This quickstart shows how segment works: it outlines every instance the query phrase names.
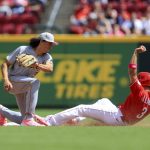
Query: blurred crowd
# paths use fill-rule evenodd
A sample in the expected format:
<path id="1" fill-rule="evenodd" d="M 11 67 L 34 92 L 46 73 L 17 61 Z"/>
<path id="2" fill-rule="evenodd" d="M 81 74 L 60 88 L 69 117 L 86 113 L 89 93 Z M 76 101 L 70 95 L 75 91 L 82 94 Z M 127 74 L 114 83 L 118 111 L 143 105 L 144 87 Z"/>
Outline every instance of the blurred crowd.
<path id="1" fill-rule="evenodd" d="M 74 34 L 95 35 L 99 34 L 108 35 L 118 35 L 116 36 L 132 35 L 136 34 L 137 35 L 150 35 L 150 0 L 79 0 L 78 4 L 75 7 L 74 13 L 71 17 L 70 20 L 71 24 L 69 30 L 69 32 Z"/>
<path id="2" fill-rule="evenodd" d="M 42 11 L 43 13 L 46 4 L 47 2 L 47 0 L 0 0 L 0 33 L 5 34 L 15 34 L 30 33 L 34 33 L 34 30 L 33 25 L 39 22 L 40 20 L 40 16 Z"/>

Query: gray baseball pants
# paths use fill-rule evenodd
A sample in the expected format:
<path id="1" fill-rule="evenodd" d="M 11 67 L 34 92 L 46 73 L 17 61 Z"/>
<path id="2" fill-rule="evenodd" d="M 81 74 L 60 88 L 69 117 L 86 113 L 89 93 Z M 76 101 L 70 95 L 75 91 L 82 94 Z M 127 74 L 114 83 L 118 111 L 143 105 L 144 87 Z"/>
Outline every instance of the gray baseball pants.
<path id="1" fill-rule="evenodd" d="M 40 86 L 40 81 L 35 78 L 28 77 L 24 76 L 17 76 L 19 77 L 13 76 L 15 77 L 10 77 L 10 80 L 13 86 L 13 89 L 8 92 L 12 94 L 16 97 L 16 100 L 18 107 L 20 111 L 20 113 L 18 112 L 12 111 L 4 107 L 2 110 L 0 110 L 3 115 L 10 120 L 10 121 L 15 122 L 20 124 L 22 121 L 25 115 L 25 113 L 27 113 L 31 114 L 35 113 L 35 109 L 37 104 L 38 97 L 38 93 Z"/>

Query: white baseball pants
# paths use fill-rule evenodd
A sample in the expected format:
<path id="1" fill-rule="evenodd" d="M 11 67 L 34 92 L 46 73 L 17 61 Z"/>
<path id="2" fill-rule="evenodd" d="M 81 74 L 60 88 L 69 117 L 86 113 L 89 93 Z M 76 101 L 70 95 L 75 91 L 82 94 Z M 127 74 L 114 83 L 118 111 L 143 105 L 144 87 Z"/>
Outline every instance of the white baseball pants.
<path id="1" fill-rule="evenodd" d="M 61 125 L 69 121 L 70 120 L 81 117 L 86 117 L 101 121 L 109 125 L 119 125 L 117 126 L 125 125 L 121 118 L 122 114 L 119 108 L 114 105 L 109 99 L 105 98 L 98 100 L 97 102 L 91 105 L 83 105 L 83 104 L 61 112 L 54 115 L 50 115 L 45 118 L 45 119 L 48 123 L 50 126 L 54 126 Z"/>

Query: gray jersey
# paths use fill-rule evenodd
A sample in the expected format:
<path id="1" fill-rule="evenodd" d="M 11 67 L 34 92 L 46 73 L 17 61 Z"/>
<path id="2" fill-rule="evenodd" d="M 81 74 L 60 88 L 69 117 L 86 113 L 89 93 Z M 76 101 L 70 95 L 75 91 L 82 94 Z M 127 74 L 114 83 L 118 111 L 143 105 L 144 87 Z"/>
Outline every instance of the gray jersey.
<path id="1" fill-rule="evenodd" d="M 22 66 L 20 66 L 16 60 L 16 56 L 18 56 L 20 54 L 29 54 L 35 56 L 38 62 L 38 63 L 43 64 L 47 63 L 48 62 L 52 61 L 52 57 L 51 55 L 47 53 L 41 56 L 37 56 L 37 55 L 33 49 L 31 48 L 33 47 L 27 46 L 21 46 L 19 47 L 9 54 L 6 58 L 9 63 L 12 64 L 8 71 L 8 74 L 11 79 L 12 79 L 16 76 L 20 76 L 33 77 L 40 71 L 35 68 L 26 68 Z"/>

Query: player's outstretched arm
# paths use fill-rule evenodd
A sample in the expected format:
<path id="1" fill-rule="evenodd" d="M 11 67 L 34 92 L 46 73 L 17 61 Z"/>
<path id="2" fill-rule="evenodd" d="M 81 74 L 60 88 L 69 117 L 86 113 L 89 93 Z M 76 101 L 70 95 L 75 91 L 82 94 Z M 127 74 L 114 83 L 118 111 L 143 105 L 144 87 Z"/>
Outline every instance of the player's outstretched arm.
<path id="1" fill-rule="evenodd" d="M 137 55 L 140 53 L 142 53 L 146 51 L 146 50 L 145 46 L 141 45 L 141 46 L 135 49 L 130 61 L 129 65 L 128 66 L 128 70 L 130 81 L 130 83 L 134 83 L 137 78 Z"/>
<path id="2" fill-rule="evenodd" d="M 6 61 L 2 64 L 1 69 L 2 75 L 4 83 L 4 88 L 7 92 L 8 91 L 13 88 L 13 87 L 8 77 L 8 68 L 10 65 L 8 61 Z"/>
<path id="3" fill-rule="evenodd" d="M 37 63 L 33 64 L 33 67 L 35 67 L 40 70 L 44 72 L 52 72 L 53 70 L 53 63 L 52 62 L 48 62 L 45 64 L 41 64 Z"/>

